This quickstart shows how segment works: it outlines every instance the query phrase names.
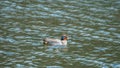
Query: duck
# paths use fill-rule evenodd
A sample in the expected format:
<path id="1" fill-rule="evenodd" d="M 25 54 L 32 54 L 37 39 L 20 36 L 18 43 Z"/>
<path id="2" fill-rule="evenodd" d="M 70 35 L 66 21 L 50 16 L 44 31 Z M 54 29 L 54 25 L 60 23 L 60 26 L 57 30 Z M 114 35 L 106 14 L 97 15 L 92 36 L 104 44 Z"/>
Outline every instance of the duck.
<path id="1" fill-rule="evenodd" d="M 61 39 L 48 38 L 43 39 L 43 43 L 44 45 L 48 45 L 52 46 L 57 45 L 67 46 L 67 35 L 63 35 L 62 34 Z"/>

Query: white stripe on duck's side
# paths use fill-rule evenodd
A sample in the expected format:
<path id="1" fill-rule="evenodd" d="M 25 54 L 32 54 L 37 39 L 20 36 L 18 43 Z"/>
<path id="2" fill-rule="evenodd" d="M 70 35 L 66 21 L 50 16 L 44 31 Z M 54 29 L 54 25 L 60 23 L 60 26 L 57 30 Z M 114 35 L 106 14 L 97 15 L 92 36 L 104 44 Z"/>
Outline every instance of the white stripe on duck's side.
<path id="1" fill-rule="evenodd" d="M 68 36 L 65 35 L 61 36 L 61 39 L 57 39 L 49 38 L 45 38 L 43 41 L 44 44 L 53 45 L 51 46 L 56 45 L 62 45 L 66 46 L 67 44 L 67 37 Z"/>

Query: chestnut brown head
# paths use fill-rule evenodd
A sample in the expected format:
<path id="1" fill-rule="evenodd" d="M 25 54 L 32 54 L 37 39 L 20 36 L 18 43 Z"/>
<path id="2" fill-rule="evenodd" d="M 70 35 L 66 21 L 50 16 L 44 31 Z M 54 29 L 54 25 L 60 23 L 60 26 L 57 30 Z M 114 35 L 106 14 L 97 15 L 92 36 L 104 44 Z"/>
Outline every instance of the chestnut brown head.
<path id="1" fill-rule="evenodd" d="M 67 36 L 66 35 L 62 35 L 61 38 L 61 40 L 67 40 Z"/>

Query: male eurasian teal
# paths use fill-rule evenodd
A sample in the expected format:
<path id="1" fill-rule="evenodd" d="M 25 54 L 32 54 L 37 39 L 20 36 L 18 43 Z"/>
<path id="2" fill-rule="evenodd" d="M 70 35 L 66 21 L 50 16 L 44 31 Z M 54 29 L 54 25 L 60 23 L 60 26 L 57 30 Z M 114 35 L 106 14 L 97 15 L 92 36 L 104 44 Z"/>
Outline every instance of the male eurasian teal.
<path id="1" fill-rule="evenodd" d="M 55 45 L 61 45 L 66 46 L 67 44 L 67 35 L 63 35 L 62 34 L 61 39 L 56 39 L 50 38 L 46 38 L 43 40 L 43 44 L 52 45 L 52 46 Z"/>

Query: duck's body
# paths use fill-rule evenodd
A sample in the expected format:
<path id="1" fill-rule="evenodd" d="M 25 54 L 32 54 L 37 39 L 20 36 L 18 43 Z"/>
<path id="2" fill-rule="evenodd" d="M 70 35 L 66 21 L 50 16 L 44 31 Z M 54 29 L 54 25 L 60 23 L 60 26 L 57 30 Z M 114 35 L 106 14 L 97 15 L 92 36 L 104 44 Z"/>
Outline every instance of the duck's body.
<path id="1" fill-rule="evenodd" d="M 49 45 L 53 45 L 51 46 L 56 45 L 62 45 L 66 46 L 67 44 L 67 37 L 68 36 L 65 35 L 61 36 L 61 40 L 59 39 L 46 38 L 43 40 L 43 43 Z"/>

